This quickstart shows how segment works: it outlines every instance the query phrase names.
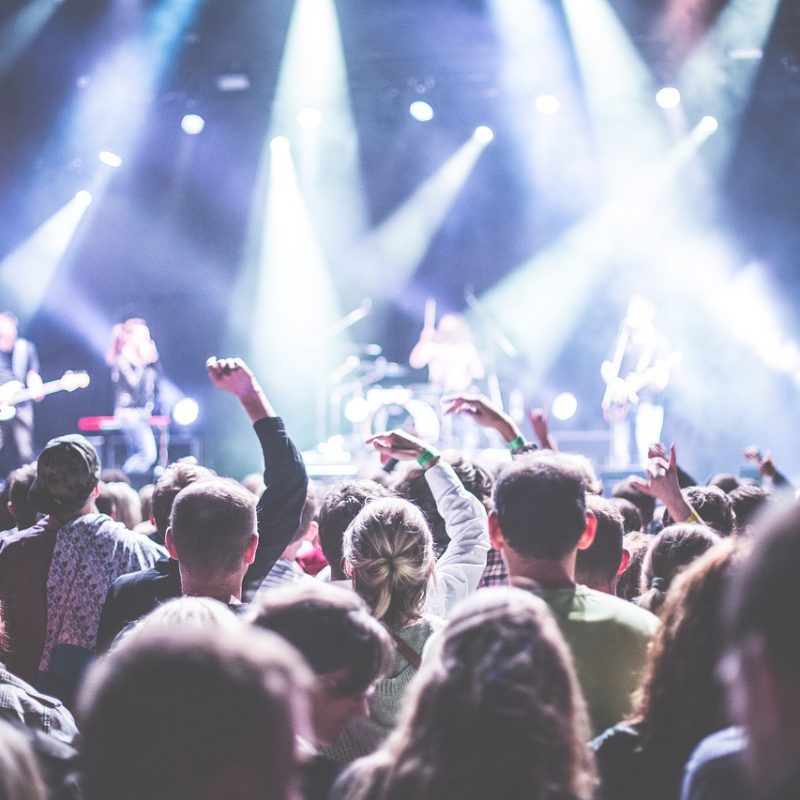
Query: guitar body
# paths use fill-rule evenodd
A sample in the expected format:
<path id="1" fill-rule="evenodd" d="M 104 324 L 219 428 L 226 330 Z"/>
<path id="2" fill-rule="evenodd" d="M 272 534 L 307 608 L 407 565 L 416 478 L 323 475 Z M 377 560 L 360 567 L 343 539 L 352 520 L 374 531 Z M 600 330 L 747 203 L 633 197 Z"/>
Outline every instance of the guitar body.
<path id="1" fill-rule="evenodd" d="M 10 403 L 17 394 L 25 389 L 24 384 L 19 381 L 9 381 L 0 388 L 0 422 L 4 422 L 13 419 L 16 415 L 16 407 Z"/>
<path id="2" fill-rule="evenodd" d="M 34 393 L 19 381 L 9 381 L 0 388 L 0 422 L 11 420 L 16 416 L 16 405 L 34 399 Z M 68 371 L 59 379 L 43 384 L 40 391 L 42 397 L 62 391 L 70 392 L 88 387 L 91 379 L 86 371 L 76 372 Z"/>

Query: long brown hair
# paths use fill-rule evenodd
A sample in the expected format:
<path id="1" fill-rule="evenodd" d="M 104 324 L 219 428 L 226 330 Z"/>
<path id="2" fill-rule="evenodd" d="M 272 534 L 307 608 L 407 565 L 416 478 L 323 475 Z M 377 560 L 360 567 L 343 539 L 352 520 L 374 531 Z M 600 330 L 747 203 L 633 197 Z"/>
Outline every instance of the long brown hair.
<path id="1" fill-rule="evenodd" d="M 588 726 L 584 703 L 565 642 L 546 604 L 528 592 L 512 588 L 482 589 L 457 607 L 439 643 L 435 643 L 410 691 L 406 714 L 380 751 L 355 765 L 352 782 L 343 795 L 352 800 L 477 800 L 498 796 L 508 800 L 532 800 L 568 796 L 583 800 L 592 797 L 595 783 L 593 760 L 587 746 Z"/>
<path id="2" fill-rule="evenodd" d="M 662 625 L 655 639 L 642 685 L 634 699 L 634 712 L 631 721 L 641 732 L 641 748 L 652 768 L 652 785 L 665 786 L 664 796 L 677 796 L 683 767 L 695 746 L 707 735 L 727 725 L 723 688 L 716 676 L 716 667 L 724 646 L 721 606 L 730 573 L 740 558 L 740 545 L 731 539 L 723 541 L 701 556 L 678 577 L 671 588 L 662 613 Z"/>

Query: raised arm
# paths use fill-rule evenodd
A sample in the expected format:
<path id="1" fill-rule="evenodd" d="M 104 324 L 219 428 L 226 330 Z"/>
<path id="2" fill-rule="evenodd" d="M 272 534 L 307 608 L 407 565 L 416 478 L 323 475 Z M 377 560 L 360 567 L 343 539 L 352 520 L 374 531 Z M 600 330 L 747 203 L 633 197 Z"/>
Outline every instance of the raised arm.
<path id="1" fill-rule="evenodd" d="M 243 600 L 248 601 L 257 590 L 277 559 L 289 543 L 297 529 L 306 496 L 308 479 L 302 458 L 287 433 L 282 419 L 278 416 L 252 372 L 241 358 L 219 360 L 211 357 L 207 363 L 209 377 L 214 385 L 238 398 L 253 424 L 263 452 L 265 489 L 259 501 L 257 510 L 258 520 L 259 544 L 254 561 L 246 573 L 243 589 Z"/>
<path id="2" fill-rule="evenodd" d="M 675 446 L 671 445 L 668 459 L 658 456 L 650 458 L 645 468 L 646 479 L 635 478 L 631 483 L 636 488 L 648 495 L 660 500 L 664 504 L 673 520 L 677 522 L 695 522 L 701 524 L 706 524 L 684 497 L 679 484 Z"/>
<path id="3" fill-rule="evenodd" d="M 402 460 L 416 459 L 425 472 L 425 477 L 445 525 L 450 542 L 435 566 L 441 596 L 440 608 L 433 607 L 434 612 L 445 614 L 458 602 L 476 590 L 486 565 L 487 554 L 490 546 L 486 511 L 481 502 L 465 488 L 450 465 L 442 460 L 430 445 L 402 431 L 396 430 L 371 437 L 368 441 L 385 456 Z"/>
<path id="4" fill-rule="evenodd" d="M 522 454 L 536 449 L 536 445 L 527 442 L 512 417 L 493 405 L 489 399 L 481 395 L 455 395 L 442 399 L 442 410 L 445 415 L 457 413 L 469 416 L 481 427 L 494 430 L 500 434 L 513 455 Z"/>

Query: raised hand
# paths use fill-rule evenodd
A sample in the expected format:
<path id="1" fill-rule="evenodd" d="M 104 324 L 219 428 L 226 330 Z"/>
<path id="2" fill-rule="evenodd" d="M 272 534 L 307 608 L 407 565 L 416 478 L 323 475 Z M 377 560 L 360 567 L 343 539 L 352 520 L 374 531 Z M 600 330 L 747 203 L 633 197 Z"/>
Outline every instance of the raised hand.
<path id="1" fill-rule="evenodd" d="M 498 431 L 506 442 L 510 442 L 522 434 L 511 417 L 493 405 L 484 395 L 455 395 L 442 399 L 442 410 L 444 414 L 460 413 L 468 415 L 476 421 L 481 426 Z"/>
<path id="2" fill-rule="evenodd" d="M 211 356 L 206 363 L 206 368 L 210 379 L 215 386 L 236 396 L 240 401 L 253 422 L 264 417 L 275 417 L 276 413 L 269 403 L 253 373 L 243 359 L 239 358 L 219 359 Z"/>
<path id="3" fill-rule="evenodd" d="M 546 411 L 542 408 L 529 409 L 528 414 L 534 433 L 542 448 L 549 449 L 554 451 L 558 449 L 556 444 L 550 433 L 549 427 L 549 423 Z"/>
<path id="4" fill-rule="evenodd" d="M 392 458 L 399 460 L 414 460 L 427 451 L 433 452 L 432 447 L 420 439 L 400 429 L 393 430 L 373 435 L 366 440 L 366 444 L 371 444 L 381 455 L 382 463 Z M 427 462 L 431 465 L 438 461 L 438 457 Z"/>
<path id="5" fill-rule="evenodd" d="M 650 458 L 645 467 L 645 479 L 635 478 L 631 482 L 633 486 L 648 495 L 660 499 L 675 521 L 684 521 L 693 516 L 693 510 L 683 496 L 679 483 L 675 445 L 670 447 L 668 459 L 658 454 Z"/>

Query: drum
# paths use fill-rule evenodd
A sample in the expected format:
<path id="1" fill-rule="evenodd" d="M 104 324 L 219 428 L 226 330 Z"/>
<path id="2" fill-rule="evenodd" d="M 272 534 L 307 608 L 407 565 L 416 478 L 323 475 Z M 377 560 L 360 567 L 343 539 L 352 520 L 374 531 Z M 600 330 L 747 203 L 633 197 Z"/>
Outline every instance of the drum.
<path id="1" fill-rule="evenodd" d="M 429 443 L 437 442 L 440 435 L 440 424 L 437 412 L 428 402 L 415 396 L 409 388 L 400 386 L 386 388 L 376 386 L 367 392 L 366 399 L 371 411 L 368 419 L 370 435 L 397 428 L 404 430 Z"/>

